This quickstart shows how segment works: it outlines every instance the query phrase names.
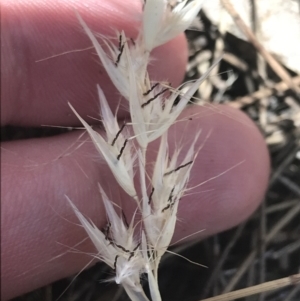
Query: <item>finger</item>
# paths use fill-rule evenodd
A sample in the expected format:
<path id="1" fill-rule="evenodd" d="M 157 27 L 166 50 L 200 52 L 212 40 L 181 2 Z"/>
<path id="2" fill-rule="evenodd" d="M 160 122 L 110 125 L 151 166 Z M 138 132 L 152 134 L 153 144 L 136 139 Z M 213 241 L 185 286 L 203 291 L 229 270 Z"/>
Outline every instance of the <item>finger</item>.
<path id="1" fill-rule="evenodd" d="M 135 0 L 125 1 L 114 0 L 90 1 L 58 1 L 13 1 L 5 0 L 1 2 L 2 18 L 2 47 L 1 56 L 2 60 L 1 87 L 1 124 L 28 126 L 53 125 L 79 125 L 78 121 L 66 103 L 71 102 L 83 116 L 91 115 L 99 118 L 96 84 L 100 84 L 108 100 L 113 100 L 112 105 L 115 109 L 120 101 L 120 96 L 109 80 L 93 49 L 82 51 L 92 45 L 80 26 L 75 14 L 76 9 L 93 31 L 109 36 L 115 36 L 115 30 L 124 29 L 129 38 L 135 38 L 140 27 L 141 7 L 140 2 Z M 183 35 L 165 45 L 156 49 L 153 53 L 153 60 L 149 67 L 152 80 L 166 80 L 177 86 L 183 78 L 187 59 L 187 48 L 185 39 Z M 72 51 L 78 51 L 38 62 L 36 61 L 58 54 Z M 126 101 L 121 103 L 121 115 L 126 115 Z"/>
<path id="2" fill-rule="evenodd" d="M 95 151 L 93 146 L 86 134 L 79 139 L 77 132 L 55 137 L 7 143 L 3 145 L 2 158 L 2 255 L 2 289 L 3 299 L 10 298 L 77 272 L 87 263 L 90 257 L 80 254 L 70 253 L 60 256 L 66 251 L 87 237 L 83 229 L 72 223 L 79 223 L 63 195 L 68 196 L 85 216 L 91 218 L 100 228 L 105 226 L 106 219 L 98 189 L 97 182 L 101 183 L 111 200 L 120 204 L 129 216 L 136 206 L 118 187 L 105 163 Z M 169 139 L 178 143 L 183 138 L 183 142 L 187 143 L 192 140 L 199 128 L 203 129 L 200 140 L 204 141 L 209 131 L 214 130 L 199 154 L 192 171 L 190 188 L 212 178 L 216 178 L 194 189 L 181 201 L 178 216 L 181 221 L 178 225 L 174 240 L 203 229 L 205 236 L 224 230 L 237 224 L 249 216 L 261 201 L 266 188 L 269 170 L 268 154 L 263 139 L 258 131 L 242 113 L 228 108 L 222 108 L 220 114 L 193 107 L 184 112 L 185 116 L 194 115 L 193 120 L 179 122 L 170 130 Z M 76 247 L 84 252 L 95 252 L 88 239 Z M 154 155 L 157 146 L 157 142 L 149 152 Z M 82 141 L 87 141 L 79 148 Z"/>

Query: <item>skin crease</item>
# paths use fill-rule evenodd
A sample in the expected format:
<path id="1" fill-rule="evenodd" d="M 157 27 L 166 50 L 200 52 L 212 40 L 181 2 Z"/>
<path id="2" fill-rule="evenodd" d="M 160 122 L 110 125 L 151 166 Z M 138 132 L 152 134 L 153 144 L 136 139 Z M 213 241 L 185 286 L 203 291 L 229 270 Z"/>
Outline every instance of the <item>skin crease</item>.
<path id="1" fill-rule="evenodd" d="M 86 237 L 64 196 L 68 196 L 85 216 L 91 218 L 100 228 L 104 226 L 106 219 L 96 183 L 101 183 L 110 198 L 121 205 L 128 216 L 133 212 L 134 204 L 123 191 L 115 189 L 117 185 L 106 165 L 86 135 L 81 130 L 59 136 L 2 143 L 1 168 L 2 182 L 1 193 L 2 259 L 1 274 L 1 300 L 6 300 L 77 272 L 91 259 L 87 255 L 70 253 L 62 255 Z M 120 98 L 105 74 L 93 50 L 72 53 L 38 63 L 34 61 L 74 49 L 84 49 L 92 45 L 79 26 L 73 12 L 74 6 L 92 29 L 103 34 L 113 34 L 112 28 L 125 29 L 128 36 L 136 36 L 140 13 L 139 1 L 126 1 L 126 6 L 117 1 L 87 1 L 85 7 L 78 1 L 22 1 L 1 1 L 2 24 L 1 109 L 1 125 L 39 126 L 43 124 L 78 126 L 78 121 L 67 105 L 69 100 L 82 117 L 93 116 L 99 118 L 96 84 L 99 83 L 114 109 L 120 103 Z M 178 214 L 179 220 L 173 241 L 205 228 L 202 237 L 230 228 L 244 220 L 255 210 L 262 199 L 267 185 L 269 170 L 269 157 L 263 138 L 252 122 L 241 112 L 225 107 L 204 108 L 193 106 L 185 111 L 180 119 L 193 115 L 193 119 L 176 123 L 169 133 L 169 142 L 180 141 L 187 147 L 198 130 L 202 130 L 199 143 L 203 142 L 208 132 L 213 131 L 198 156 L 192 171 L 190 187 L 216 176 L 244 160 L 245 162 L 225 174 L 193 190 L 182 200 Z M 175 87 L 183 78 L 187 56 L 186 40 L 181 36 L 154 51 L 154 59 L 150 68 L 151 78 L 158 80 L 170 80 Z M 84 252 L 93 252 L 94 248 L 88 239 L 77 247 Z M 154 161 L 158 143 L 154 141 L 149 150 L 149 159 Z M 119 114 L 120 120 L 129 116 L 125 108 Z M 90 124 L 94 121 L 90 118 L 85 118 Z"/>

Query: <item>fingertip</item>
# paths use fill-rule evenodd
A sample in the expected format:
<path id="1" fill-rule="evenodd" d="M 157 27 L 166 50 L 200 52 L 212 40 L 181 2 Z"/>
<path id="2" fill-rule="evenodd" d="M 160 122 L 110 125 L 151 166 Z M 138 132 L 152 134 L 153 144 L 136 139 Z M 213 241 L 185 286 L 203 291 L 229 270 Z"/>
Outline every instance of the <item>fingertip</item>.
<path id="1" fill-rule="evenodd" d="M 83 229 L 77 226 L 78 222 L 72 209 L 64 198 L 65 193 L 81 212 L 101 228 L 105 225 L 106 218 L 97 183 L 101 184 L 112 201 L 121 204 L 123 210 L 129 214 L 134 212 L 135 204 L 118 186 L 106 164 L 99 156 L 90 141 L 76 133 L 70 133 L 56 137 L 12 142 L 3 145 L 2 157 L 3 165 L 2 172 L 6 175 L 2 184 L 2 232 L 3 257 L 2 274 L 6 275 L 2 283 L 5 288 L 4 294 L 10 298 L 76 272 L 82 268 L 89 260 L 88 256 L 68 252 L 65 256 L 60 256 L 71 247 L 77 246 L 87 236 Z M 179 142 L 192 141 L 196 133 L 201 129 L 200 144 L 204 141 L 208 132 L 213 131 L 200 151 L 192 170 L 189 187 L 204 184 L 190 191 L 180 203 L 178 215 L 180 221 L 177 225 L 174 240 L 206 228 L 202 237 L 230 228 L 244 220 L 252 213 L 261 201 L 267 186 L 269 171 L 269 161 L 268 152 L 263 138 L 253 123 L 242 113 L 224 106 L 214 107 L 213 111 L 191 105 L 180 118 L 188 117 L 185 121 L 176 123 L 169 131 L 170 148 L 178 146 Z M 84 252 L 91 252 L 95 251 L 88 238 L 78 248 Z M 157 142 L 150 150 L 154 161 L 157 150 Z"/>
<path id="2" fill-rule="evenodd" d="M 214 107 L 213 112 L 209 109 L 192 107 L 183 114 L 187 115 L 202 116 L 193 120 L 186 130 L 179 129 L 180 125 L 174 132 L 173 137 L 178 136 L 178 131 L 184 132 L 187 139 L 192 139 L 194 133 L 193 129 L 201 128 L 200 144 L 204 139 L 207 133 L 212 130 L 211 134 L 201 150 L 193 167 L 189 187 L 197 187 L 190 190 L 180 206 L 180 217 L 183 222 L 179 224 L 176 236 L 180 236 L 206 229 L 201 235 L 203 237 L 208 236 L 235 226 L 245 220 L 252 214 L 262 201 L 267 188 L 270 171 L 270 161 L 268 149 L 261 133 L 252 121 L 242 112 L 223 105 Z"/>
<path id="3" fill-rule="evenodd" d="M 137 36 L 141 20 L 141 6 L 139 1 L 84 1 L 55 1 L 49 2 L 31 1 L 4 2 L 5 16 L 2 29 L 3 34 L 2 45 L 3 68 L 2 103 L 1 120 L 2 124 L 11 124 L 25 126 L 38 126 L 42 124 L 61 125 L 79 125 L 78 120 L 70 111 L 67 102 L 71 101 L 73 105 L 77 107 L 82 116 L 92 116 L 98 118 L 98 99 L 96 85 L 100 84 L 114 111 L 120 102 L 120 95 L 113 86 L 93 49 L 88 49 L 92 44 L 81 28 L 75 14 L 74 9 L 78 11 L 89 27 L 95 32 L 105 36 L 114 37 L 116 30 L 124 30 L 129 37 L 133 38 Z M 183 34 L 172 41 L 156 49 L 152 54 L 153 60 L 150 68 L 150 78 L 156 80 L 170 81 L 175 87 L 179 85 L 184 75 L 187 58 L 187 47 L 185 39 Z M 128 110 L 120 110 L 121 117 L 128 116 Z"/>

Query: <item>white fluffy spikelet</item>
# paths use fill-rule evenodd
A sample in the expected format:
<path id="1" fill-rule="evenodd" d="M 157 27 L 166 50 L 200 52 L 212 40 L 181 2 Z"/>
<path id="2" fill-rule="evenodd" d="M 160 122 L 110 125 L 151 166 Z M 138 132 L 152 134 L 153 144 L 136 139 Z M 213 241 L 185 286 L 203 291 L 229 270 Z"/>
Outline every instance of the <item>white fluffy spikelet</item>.
<path id="1" fill-rule="evenodd" d="M 170 89 L 166 89 L 162 86 L 158 86 L 155 90 L 154 88 L 145 98 L 145 95 L 140 95 L 140 99 L 144 102 L 141 105 L 143 118 L 145 123 L 147 133 L 147 139 L 149 143 L 155 140 L 163 135 L 175 121 L 182 112 L 194 94 L 197 90 L 202 81 L 208 76 L 205 74 L 191 85 L 187 91 L 183 93 L 179 90 L 175 90 L 171 92 L 169 96 L 164 96 L 164 91 L 166 92 Z M 179 99 L 178 104 L 174 105 L 175 100 L 179 95 Z M 149 83 L 148 85 L 148 92 L 152 89 Z"/>
<path id="2" fill-rule="evenodd" d="M 189 178 L 190 172 L 196 156 L 195 149 L 195 144 L 200 136 L 200 131 L 195 138 L 183 160 L 179 164 L 178 159 L 181 151 L 178 148 L 171 157 L 168 150 L 167 134 L 164 134 L 161 139 L 160 149 L 157 156 L 152 178 L 152 189 L 150 195 L 147 195 L 146 186 L 144 178 L 145 171 L 140 156 L 140 169 L 143 200 L 143 219 L 148 241 L 152 249 L 157 252 L 157 258 L 160 258 L 165 252 L 170 243 L 174 233 L 177 216 L 177 212 L 179 201 L 183 195 Z"/>
<path id="3" fill-rule="evenodd" d="M 100 185 L 100 191 L 109 222 L 103 233 L 89 220 L 84 217 L 70 200 L 69 201 L 76 215 L 98 251 L 94 256 L 108 264 L 115 272 L 114 282 L 122 285 L 132 301 L 149 301 L 144 292 L 140 282 L 140 274 L 147 273 L 151 297 L 151 301 L 161 301 L 158 285 L 157 271 L 160 260 L 170 244 L 175 229 L 179 202 L 186 189 L 192 167 L 198 152 L 194 148 L 201 132 L 198 132 L 182 160 L 180 160 L 182 149 L 178 147 L 171 155 L 168 144 L 168 130 L 182 112 L 202 82 L 219 61 L 215 63 L 202 77 L 189 86 L 188 90 L 172 89 L 167 83 L 152 82 L 147 71 L 151 51 L 156 47 L 167 42 L 188 28 L 199 11 L 204 0 L 182 1 L 172 8 L 169 0 L 141 0 L 143 7 L 142 27 L 136 40 L 128 39 L 123 31 L 117 34 L 117 45 L 103 37 L 100 44 L 93 33 L 77 13 L 77 16 L 83 28 L 93 44 L 101 62 L 111 80 L 120 93 L 129 103 L 131 122 L 134 136 L 130 137 L 126 129 L 128 124 L 119 125 L 116 117 L 111 110 L 103 92 L 98 85 L 102 121 L 107 135 L 102 136 L 84 121 L 70 104 L 70 106 L 89 134 L 98 151 L 102 155 L 121 188 L 137 202 L 137 212 L 142 225 L 139 236 L 135 233 L 134 216 L 129 224 L 117 214 L 112 203 Z M 148 144 L 161 137 L 160 146 L 152 174 L 146 173 Z M 139 163 L 140 189 L 136 189 L 134 164 L 137 157 Z M 151 183 L 151 192 L 147 188 L 146 177 Z"/>
<path id="4" fill-rule="evenodd" d="M 103 119 L 103 124 L 106 130 L 107 136 L 107 141 L 98 133 L 91 128 L 80 116 L 73 107 L 69 104 L 74 113 L 81 122 L 89 134 L 98 151 L 102 154 L 115 177 L 120 186 L 132 197 L 137 200 L 136 192 L 133 180 L 133 167 L 135 156 L 133 155 L 129 139 L 124 137 L 115 118 L 112 113 L 104 95 L 99 86 L 98 90 L 100 98 L 101 108 Z"/>
<path id="5" fill-rule="evenodd" d="M 129 68 L 128 72 L 129 76 L 130 93 L 129 100 L 130 112 L 133 128 L 136 138 L 142 149 L 146 149 L 147 145 L 164 134 L 175 121 L 182 112 L 200 85 L 208 75 L 210 70 L 195 82 L 183 93 L 179 90 L 173 90 L 169 93 L 169 89 L 158 83 L 153 86 L 151 84 L 148 73 L 146 72 L 143 87 L 138 81 L 133 69 Z M 127 54 L 128 65 L 132 65 L 131 60 L 131 56 Z M 174 104 L 175 100 L 179 95 L 179 101 L 175 106 Z M 170 96 L 165 96 L 168 92 Z"/>
<path id="6" fill-rule="evenodd" d="M 129 100 L 130 88 L 128 71 L 131 70 L 136 76 L 136 80 L 142 82 L 145 74 L 149 58 L 149 54 L 144 52 L 138 43 L 135 44 L 135 42 L 128 39 L 123 31 L 116 36 L 119 41 L 117 46 L 113 43 L 104 39 L 101 40 L 105 45 L 108 51 L 109 55 L 108 55 L 98 41 L 93 33 L 78 13 L 77 16 L 83 28 L 90 39 L 94 47 L 103 66 L 114 85 L 125 99 Z M 132 58 L 129 64 L 128 55 Z"/>
<path id="7" fill-rule="evenodd" d="M 134 291 L 142 293 L 143 290 L 140 284 L 140 274 L 146 272 L 145 267 L 146 262 L 140 250 L 140 246 L 133 236 L 133 219 L 128 227 L 124 223 L 122 219 L 116 213 L 111 203 L 107 198 L 101 186 L 100 189 L 108 216 L 108 225 L 105 234 L 98 229 L 92 222 L 87 220 L 79 211 L 69 198 L 67 198 L 76 215 L 79 220 L 97 249 L 98 254 L 94 255 L 95 257 L 100 259 L 110 266 L 115 271 L 116 275 L 114 279 L 117 284 L 121 284 Z M 145 301 L 149 299 L 141 299 Z"/>
<path id="8" fill-rule="evenodd" d="M 191 24 L 199 12 L 202 6 L 203 0 L 195 0 L 186 5 L 187 0 L 185 0 L 179 3 L 172 9 L 167 0 L 147 0 L 144 6 L 143 23 L 143 35 L 145 50 L 149 52 L 155 48 L 167 42 L 186 30 Z"/>

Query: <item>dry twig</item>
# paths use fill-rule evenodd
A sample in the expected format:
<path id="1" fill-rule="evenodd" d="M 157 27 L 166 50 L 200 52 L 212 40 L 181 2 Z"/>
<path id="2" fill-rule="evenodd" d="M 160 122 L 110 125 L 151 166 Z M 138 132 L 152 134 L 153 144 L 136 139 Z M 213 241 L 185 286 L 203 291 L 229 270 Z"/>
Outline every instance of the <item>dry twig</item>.
<path id="1" fill-rule="evenodd" d="M 271 242 L 278 232 L 292 220 L 300 211 L 300 203 L 298 203 L 295 207 L 291 208 L 278 222 L 269 232 L 266 237 L 265 242 L 266 246 Z M 244 274 L 255 258 L 257 254 L 257 250 L 253 250 L 248 256 L 238 270 L 235 275 L 230 281 L 224 291 L 224 293 L 229 292 L 233 289 L 240 279 Z"/>
<path id="2" fill-rule="evenodd" d="M 227 103 L 227 105 L 228 105 L 235 108 L 240 109 L 247 105 L 249 105 L 253 103 L 257 100 L 262 98 L 265 97 L 271 96 L 274 92 L 271 88 L 263 88 L 259 90 L 250 95 L 239 98 L 231 102 Z M 289 87 L 286 83 L 286 82 L 282 81 L 274 85 L 273 89 L 279 92 L 283 92 L 289 89 Z M 292 78 L 293 83 L 299 88 L 300 82 L 300 76 L 295 76 L 297 77 Z"/>
<path id="3" fill-rule="evenodd" d="M 241 18 L 229 0 L 221 0 L 222 4 L 227 11 L 232 17 L 234 21 L 247 38 L 254 46 L 268 63 L 274 71 L 286 84 L 286 85 L 300 95 L 300 88 L 296 85 L 295 85 L 287 71 L 280 65 L 277 61 L 264 47 L 257 39 L 249 27 L 245 23 Z"/>
<path id="4" fill-rule="evenodd" d="M 202 300 L 200 301 L 229 301 L 244 297 L 245 297 L 277 289 L 292 285 L 300 285 L 300 274 L 296 274 L 288 277 L 272 281 L 267 282 L 247 288 L 228 293 Z"/>

